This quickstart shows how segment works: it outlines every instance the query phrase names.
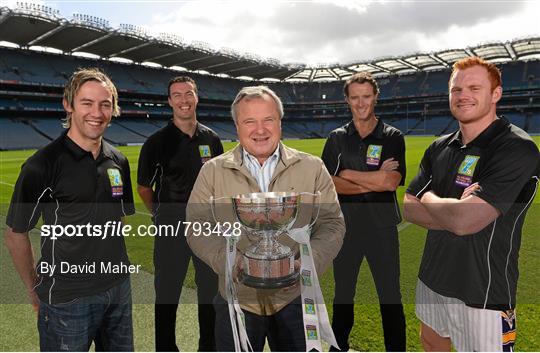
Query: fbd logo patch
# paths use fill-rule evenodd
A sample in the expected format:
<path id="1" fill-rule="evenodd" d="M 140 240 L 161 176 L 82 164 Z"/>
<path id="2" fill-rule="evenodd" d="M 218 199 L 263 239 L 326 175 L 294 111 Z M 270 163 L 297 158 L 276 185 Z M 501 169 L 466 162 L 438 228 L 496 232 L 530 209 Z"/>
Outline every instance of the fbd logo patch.
<path id="1" fill-rule="evenodd" d="M 381 145 L 369 145 L 367 151 L 366 159 L 366 163 L 367 165 L 378 166 L 381 158 L 383 146 Z"/>
<path id="2" fill-rule="evenodd" d="M 315 309 L 314 300 L 310 298 L 305 298 L 304 301 L 306 315 L 307 314 L 315 315 Z"/>
<path id="3" fill-rule="evenodd" d="M 301 275 L 302 285 L 306 286 L 310 286 L 312 285 L 311 276 L 311 271 L 307 270 L 302 270 L 302 271 Z"/>
<path id="4" fill-rule="evenodd" d="M 315 325 L 306 325 L 306 329 L 305 330 L 307 337 L 308 340 L 316 340 L 318 339 L 317 328 Z"/>
<path id="5" fill-rule="evenodd" d="M 119 170 L 115 168 L 108 168 L 107 171 L 111 187 L 112 195 L 114 197 L 123 195 L 123 184 L 121 175 Z"/>
<path id="6" fill-rule="evenodd" d="M 202 163 L 204 164 L 204 163 L 212 158 L 210 146 L 208 145 L 199 145 L 199 151 Z"/>
<path id="7" fill-rule="evenodd" d="M 458 185 L 466 187 L 471 186 L 474 172 L 480 158 L 479 156 L 470 155 L 466 155 L 459 168 L 458 171 L 455 182 Z"/>

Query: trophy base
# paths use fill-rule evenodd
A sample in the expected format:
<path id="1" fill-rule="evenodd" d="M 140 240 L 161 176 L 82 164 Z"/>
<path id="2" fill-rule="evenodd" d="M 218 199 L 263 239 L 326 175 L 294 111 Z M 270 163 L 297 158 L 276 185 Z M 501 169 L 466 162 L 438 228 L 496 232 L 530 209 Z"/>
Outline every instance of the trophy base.
<path id="1" fill-rule="evenodd" d="M 251 276 L 246 274 L 242 272 L 240 277 L 240 281 L 245 285 L 250 287 L 262 289 L 277 289 L 292 286 L 298 281 L 299 277 L 299 273 L 295 272 L 283 277 L 273 278 L 263 278 Z"/>

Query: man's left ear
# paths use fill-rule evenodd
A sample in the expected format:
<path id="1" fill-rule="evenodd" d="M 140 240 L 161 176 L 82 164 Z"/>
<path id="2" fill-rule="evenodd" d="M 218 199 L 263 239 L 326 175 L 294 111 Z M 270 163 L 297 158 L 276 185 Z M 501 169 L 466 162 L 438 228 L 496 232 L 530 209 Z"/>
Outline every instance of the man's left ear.
<path id="1" fill-rule="evenodd" d="M 65 98 L 62 101 L 63 106 L 66 112 L 71 113 L 73 112 L 73 109 L 69 104 Z"/>
<path id="2" fill-rule="evenodd" d="M 497 86 L 494 90 L 492 94 L 492 103 L 497 103 L 502 97 L 502 88 L 501 86 Z"/>

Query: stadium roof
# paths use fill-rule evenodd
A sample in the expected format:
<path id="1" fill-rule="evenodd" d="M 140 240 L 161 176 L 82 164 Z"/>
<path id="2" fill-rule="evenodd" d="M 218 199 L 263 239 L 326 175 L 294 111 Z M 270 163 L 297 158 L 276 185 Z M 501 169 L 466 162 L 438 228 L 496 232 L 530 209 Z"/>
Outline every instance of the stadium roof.
<path id="1" fill-rule="evenodd" d="M 154 63 L 166 67 L 182 67 L 188 70 L 240 78 L 249 77 L 257 80 L 268 79 L 297 82 L 344 80 L 356 72 L 368 71 L 375 76 L 407 73 L 448 68 L 456 61 L 467 56 L 476 55 L 493 62 L 504 62 L 525 59 L 532 56 L 540 57 L 540 37 L 519 39 L 504 43 L 490 43 L 463 49 L 446 50 L 432 53 L 421 53 L 398 57 L 389 57 L 348 64 L 329 64 L 316 67 L 307 67 L 301 64 L 284 64 L 274 59 L 265 59 L 249 54 L 240 54 L 231 49 L 225 48 L 217 50 L 202 42 L 186 43 L 178 36 L 163 33 L 156 37 L 150 36 L 144 29 L 128 24 L 121 24 L 118 29 L 111 28 L 107 20 L 83 14 L 76 14 L 69 20 L 62 17 L 58 11 L 47 6 L 23 3 L 17 3 L 17 7 L 13 9 L 6 7 L 0 8 L 0 41 L 10 42 L 23 47 L 39 46 L 57 49 L 67 54 L 78 52 L 88 53 L 107 59 L 121 58 L 130 60 L 136 63 Z"/>

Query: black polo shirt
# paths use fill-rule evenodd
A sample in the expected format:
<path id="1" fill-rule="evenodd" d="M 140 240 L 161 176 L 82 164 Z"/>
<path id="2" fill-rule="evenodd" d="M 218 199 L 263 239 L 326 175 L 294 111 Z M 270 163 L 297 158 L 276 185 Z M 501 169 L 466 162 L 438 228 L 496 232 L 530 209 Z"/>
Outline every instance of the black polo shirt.
<path id="1" fill-rule="evenodd" d="M 34 228 L 41 216 L 45 225 L 103 225 L 108 221 L 120 221 L 121 217 L 134 213 L 133 199 L 128 160 L 120 152 L 104 141 L 98 158 L 94 159 L 92 153 L 83 150 L 68 137 L 66 131 L 57 139 L 38 151 L 24 163 L 15 186 L 6 222 L 15 232 L 24 233 Z M 41 236 L 41 258 L 36 268 L 39 276 L 36 292 L 41 300 L 55 304 L 104 291 L 121 282 L 129 274 L 101 273 L 101 263 L 108 265 L 129 264 L 123 237 L 118 236 L 98 237 L 94 231 L 86 228 L 79 232 L 80 236 L 61 236 L 55 239 L 49 236 Z M 95 264 L 95 274 L 90 266 L 75 273 L 63 272 L 62 263 L 73 265 Z M 51 276 L 49 271 L 41 271 L 46 265 L 56 265 L 55 270 Z"/>
<path id="2" fill-rule="evenodd" d="M 365 172 L 377 171 L 385 160 L 391 158 L 399 162 L 399 166 L 396 171 L 400 173 L 402 177 L 400 185 L 404 185 L 406 175 L 405 154 L 405 146 L 403 134 L 397 129 L 384 123 L 380 118 L 372 133 L 364 138 L 360 138 L 353 121 L 331 132 L 324 146 L 322 158 L 330 174 L 337 176 L 341 170 L 348 169 Z M 395 192 L 369 192 L 356 195 L 338 195 L 343 212 L 349 224 L 355 223 L 371 229 L 394 226 L 402 220 Z"/>
<path id="3" fill-rule="evenodd" d="M 223 153 L 223 147 L 217 133 L 202 124 L 198 123 L 193 138 L 184 133 L 171 121 L 168 125 L 151 135 L 142 147 L 139 158 L 137 181 L 139 185 L 154 188 L 153 199 L 153 211 L 154 217 L 163 217 L 169 219 L 185 218 L 184 209 L 202 165 L 210 159 Z"/>
<path id="4" fill-rule="evenodd" d="M 465 146 L 461 141 L 460 131 L 438 138 L 428 147 L 421 162 L 419 173 L 412 181 L 406 193 L 419 197 L 429 189 L 440 197 L 459 199 L 467 185 L 478 182 L 482 189 L 474 193 L 502 213 L 494 222 L 475 234 L 459 236 L 447 231 L 429 230 L 418 277 L 430 288 L 441 295 L 458 298 L 470 306 L 501 310 L 513 308 L 516 302 L 516 291 L 518 276 L 518 255 L 521 239 L 521 232 L 526 213 L 534 197 L 540 170 L 540 157 L 537 146 L 525 132 L 502 118 L 496 120 L 476 138 Z"/>

